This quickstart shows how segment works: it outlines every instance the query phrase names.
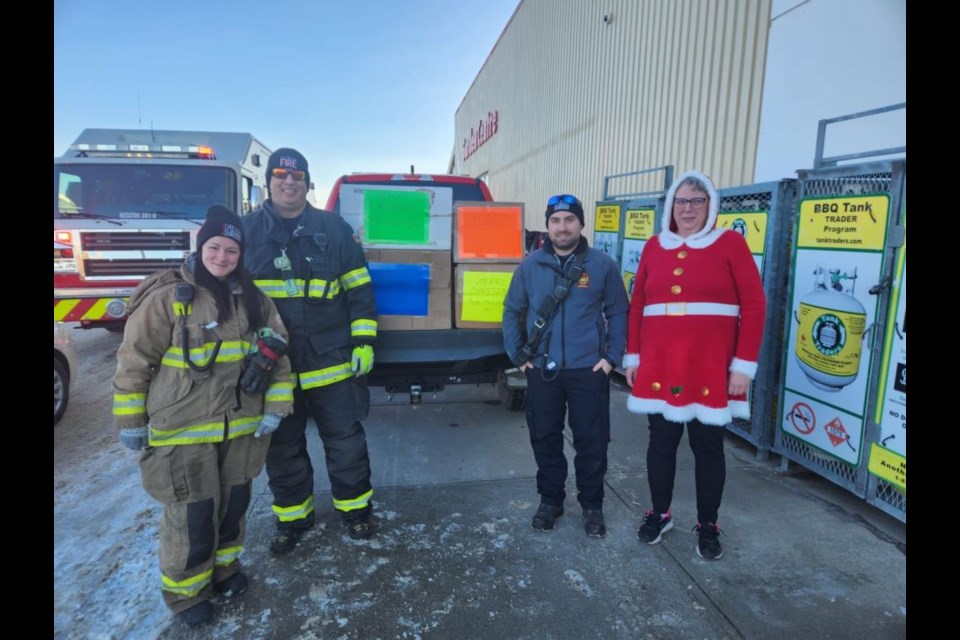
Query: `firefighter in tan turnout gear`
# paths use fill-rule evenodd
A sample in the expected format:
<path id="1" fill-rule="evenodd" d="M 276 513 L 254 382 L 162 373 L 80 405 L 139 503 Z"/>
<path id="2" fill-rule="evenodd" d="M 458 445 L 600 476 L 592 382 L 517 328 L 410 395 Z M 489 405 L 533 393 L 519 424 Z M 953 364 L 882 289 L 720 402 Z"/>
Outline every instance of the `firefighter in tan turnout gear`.
<path id="1" fill-rule="evenodd" d="M 274 304 L 261 293 L 243 268 L 244 236 L 239 216 L 222 206 L 211 207 L 197 237 L 197 250 L 180 269 L 162 271 L 145 279 L 132 294 L 114 382 L 114 414 L 123 445 L 141 451 L 140 466 L 145 491 L 165 507 L 160 528 L 161 589 L 166 604 L 187 626 L 197 626 L 210 620 L 215 610 L 209 601 L 215 592 L 231 598 L 247 588 L 239 559 L 244 540 L 246 512 L 250 502 L 252 480 L 262 469 L 272 432 L 293 408 L 292 384 L 286 351 L 287 335 Z"/>
<path id="2" fill-rule="evenodd" d="M 306 426 L 308 417 L 314 417 L 323 444 L 334 506 L 352 539 L 366 539 L 374 534 L 370 463 L 362 420 L 369 411 L 369 393 L 363 377 L 372 369 L 377 325 L 373 288 L 361 246 L 353 239 L 353 230 L 340 216 L 312 207 L 306 198 L 310 182 L 306 159 L 294 149 L 282 148 L 271 154 L 266 171 L 270 197 L 262 207 L 244 218 L 247 249 L 244 262 L 263 291 L 275 302 L 291 338 L 290 358 L 297 377 L 294 414 L 283 420 L 272 441 L 266 464 L 278 532 L 271 543 L 271 551 L 278 556 L 292 551 L 306 530 L 314 526 L 314 471 L 307 451 Z"/>

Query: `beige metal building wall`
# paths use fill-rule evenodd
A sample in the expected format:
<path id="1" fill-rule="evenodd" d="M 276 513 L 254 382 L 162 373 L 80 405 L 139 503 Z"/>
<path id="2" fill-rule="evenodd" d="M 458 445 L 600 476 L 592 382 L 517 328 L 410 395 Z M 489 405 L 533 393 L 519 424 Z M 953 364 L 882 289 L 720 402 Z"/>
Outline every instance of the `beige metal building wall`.
<path id="1" fill-rule="evenodd" d="M 678 173 L 695 167 L 711 175 L 719 187 L 751 183 L 754 170 L 771 0 L 522 0 L 456 112 L 452 172 L 485 177 L 496 200 L 526 202 L 526 228 L 542 230 L 545 199 L 556 193 L 574 193 L 586 204 L 588 237 L 592 237 L 594 201 L 601 199 L 604 176 L 672 164 Z M 497 112 L 497 131 L 464 160 L 464 142 L 492 112 Z M 614 191 L 622 193 L 655 190 L 662 185 L 646 182 L 617 180 Z"/>

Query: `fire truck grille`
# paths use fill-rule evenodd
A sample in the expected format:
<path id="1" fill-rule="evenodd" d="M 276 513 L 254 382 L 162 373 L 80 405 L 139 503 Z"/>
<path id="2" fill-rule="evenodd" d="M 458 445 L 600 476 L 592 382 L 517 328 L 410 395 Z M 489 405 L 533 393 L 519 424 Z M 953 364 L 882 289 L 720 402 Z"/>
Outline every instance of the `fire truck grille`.
<path id="1" fill-rule="evenodd" d="M 190 241 L 189 232 L 178 231 L 158 232 L 84 232 L 81 236 L 81 246 L 84 251 L 157 250 L 173 250 L 190 251 Z"/>
<path id="2" fill-rule="evenodd" d="M 168 260 L 159 259 L 141 260 L 120 259 L 116 260 L 90 259 L 84 261 L 84 276 L 89 277 L 113 277 L 119 279 L 133 277 L 147 276 L 159 270 L 177 267 L 183 263 L 182 259 L 176 260 L 172 259 Z"/>

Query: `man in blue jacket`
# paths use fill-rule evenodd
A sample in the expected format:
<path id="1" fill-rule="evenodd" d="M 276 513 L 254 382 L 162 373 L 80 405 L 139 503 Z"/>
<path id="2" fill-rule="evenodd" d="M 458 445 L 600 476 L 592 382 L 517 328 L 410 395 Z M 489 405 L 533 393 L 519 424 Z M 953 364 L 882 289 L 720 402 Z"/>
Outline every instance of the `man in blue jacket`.
<path id="1" fill-rule="evenodd" d="M 504 304 L 503 327 L 505 349 L 515 365 L 527 374 L 527 422 L 537 467 L 537 488 L 542 500 L 531 524 L 538 531 L 552 530 L 556 518 L 562 516 L 567 472 L 563 434 L 567 411 L 576 453 L 574 461 L 577 489 L 587 535 L 601 537 L 606 533 L 602 510 L 610 428 L 609 395 L 609 374 L 621 359 L 625 349 L 628 302 L 617 264 L 607 255 L 590 247 L 582 234 L 585 216 L 580 201 L 570 194 L 550 197 L 545 211 L 548 237 L 543 247 L 530 253 L 515 271 Z M 548 300 L 553 295 L 556 305 Z"/>

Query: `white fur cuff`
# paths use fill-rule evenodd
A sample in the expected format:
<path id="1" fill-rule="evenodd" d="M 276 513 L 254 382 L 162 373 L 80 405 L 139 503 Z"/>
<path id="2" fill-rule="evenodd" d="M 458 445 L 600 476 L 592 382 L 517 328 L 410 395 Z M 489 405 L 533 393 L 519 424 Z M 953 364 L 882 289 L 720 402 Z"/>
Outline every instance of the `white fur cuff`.
<path id="1" fill-rule="evenodd" d="M 738 358 L 734 358 L 730 364 L 729 371 L 732 372 L 742 373 L 752 380 L 755 378 L 758 366 L 758 362 L 751 362 L 742 360 Z"/>

